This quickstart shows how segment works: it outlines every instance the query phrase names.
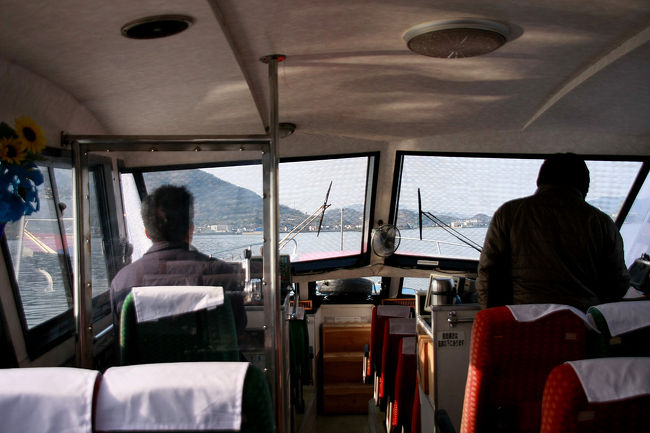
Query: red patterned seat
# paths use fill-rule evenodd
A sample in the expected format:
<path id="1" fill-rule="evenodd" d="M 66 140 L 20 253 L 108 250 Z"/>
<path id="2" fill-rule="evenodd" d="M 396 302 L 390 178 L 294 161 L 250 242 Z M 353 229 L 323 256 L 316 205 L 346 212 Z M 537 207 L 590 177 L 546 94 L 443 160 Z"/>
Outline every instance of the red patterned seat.
<path id="1" fill-rule="evenodd" d="M 402 305 L 382 305 L 373 307 L 372 311 L 370 349 L 366 367 L 366 375 L 370 377 L 375 371 L 378 375 L 381 373 L 382 349 L 385 323 L 391 318 L 409 318 L 411 310 L 410 307 Z"/>
<path id="2" fill-rule="evenodd" d="M 382 366 L 381 375 L 378 376 L 378 395 L 383 407 L 387 399 L 391 398 L 394 394 L 395 376 L 397 365 L 400 344 L 400 340 L 404 337 L 416 336 L 416 318 L 390 318 L 384 328 L 384 337 L 382 345 Z"/>
<path id="3" fill-rule="evenodd" d="M 413 409 L 413 391 L 416 385 L 417 360 L 416 355 L 417 337 L 405 337 L 400 340 L 398 352 L 397 367 L 395 376 L 394 395 L 391 404 L 391 431 L 403 431 L 407 433 L 411 432 L 411 420 Z"/>
<path id="4" fill-rule="evenodd" d="M 461 428 L 461 433 L 501 432 L 518 431 L 522 433 L 539 433 L 542 396 L 547 375 L 556 366 L 566 361 L 584 358 L 586 349 L 586 326 L 581 318 L 569 310 L 556 311 L 535 320 L 518 322 L 508 307 L 496 307 L 480 311 L 476 316 L 473 326 L 468 373 L 465 391 Z"/>
<path id="5" fill-rule="evenodd" d="M 416 379 L 416 385 L 415 383 L 414 390 L 413 405 L 411 417 L 411 433 L 421 433 L 421 418 L 420 420 L 421 412 L 420 401 L 419 388 Z"/>
<path id="6" fill-rule="evenodd" d="M 554 368 L 548 377 L 543 396 L 541 433 L 645 433 L 650 432 L 650 394 L 624 398 L 616 401 L 600 402 L 590 402 L 576 371 L 570 364 L 563 364 Z M 609 380 L 597 383 L 601 389 L 616 382 Z M 634 372 L 621 370 L 621 374 L 634 375 Z M 604 360 L 589 360 L 597 363 Z"/>

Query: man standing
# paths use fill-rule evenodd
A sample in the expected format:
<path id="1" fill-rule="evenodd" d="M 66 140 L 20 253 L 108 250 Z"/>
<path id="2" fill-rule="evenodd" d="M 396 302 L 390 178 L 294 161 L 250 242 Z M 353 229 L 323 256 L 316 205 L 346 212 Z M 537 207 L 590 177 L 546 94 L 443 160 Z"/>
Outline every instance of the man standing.
<path id="1" fill-rule="evenodd" d="M 621 299 L 629 289 L 629 275 L 624 261 L 623 242 L 617 227 L 609 216 L 585 202 L 590 180 L 589 171 L 583 159 L 573 153 L 551 155 L 541 166 L 537 181 L 538 188 L 534 195 L 505 203 L 495 212 L 486 236 L 478 267 L 477 291 L 481 308 L 510 304 L 553 303 L 570 305 L 585 311 L 589 306 Z"/>

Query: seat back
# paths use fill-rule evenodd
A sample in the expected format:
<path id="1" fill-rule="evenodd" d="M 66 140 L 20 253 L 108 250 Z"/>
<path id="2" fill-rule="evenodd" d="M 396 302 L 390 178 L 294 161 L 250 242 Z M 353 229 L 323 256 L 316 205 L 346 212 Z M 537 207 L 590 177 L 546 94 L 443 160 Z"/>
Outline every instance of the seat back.
<path id="1" fill-rule="evenodd" d="M 417 361 L 416 357 L 417 337 L 404 337 L 399 341 L 397 366 L 395 376 L 394 396 L 390 406 L 391 406 L 389 431 L 400 431 L 411 432 L 411 426 L 413 410 L 414 389 L 416 389 L 416 383 Z"/>
<path id="2" fill-rule="evenodd" d="M 306 317 L 301 319 L 297 318 L 288 321 L 290 361 L 289 364 L 291 396 L 291 401 L 300 413 L 304 412 L 304 408 L 303 385 L 307 385 L 312 383 L 312 374 L 310 352 L 308 327 Z"/>
<path id="3" fill-rule="evenodd" d="M 252 364 L 239 362 L 198 362 L 194 363 L 170 363 L 126 366 L 109 368 L 103 375 L 97 398 L 95 418 L 97 432 L 117 432 L 162 431 L 169 432 L 228 431 L 273 433 L 275 429 L 271 399 L 268 384 L 262 371 Z"/>
<path id="4" fill-rule="evenodd" d="M 239 356 L 237 334 L 232 310 L 228 296 L 223 296 L 223 304 L 212 308 L 204 308 L 197 310 L 160 318 L 152 321 L 138 321 L 133 291 L 125 299 L 121 315 L 120 338 L 120 356 L 122 365 L 168 362 L 195 361 L 239 361 Z M 173 304 L 181 302 L 174 296 L 167 296 L 166 300 Z"/>
<path id="5" fill-rule="evenodd" d="M 382 356 L 382 350 L 384 335 L 384 328 L 387 321 L 391 318 L 409 318 L 411 310 L 409 306 L 401 305 L 382 305 L 374 307 L 372 311 L 370 349 L 368 360 L 371 370 L 366 373 L 371 376 L 373 370 L 379 375 L 381 374 Z"/>
<path id="6" fill-rule="evenodd" d="M 42 368 L 24 368 L 0 369 L 0 430 L 10 432 L 28 432 L 32 433 L 47 432 L 92 433 L 93 397 L 99 375 L 97 371 L 76 368 L 56 367 L 44 367 Z"/>
<path id="7" fill-rule="evenodd" d="M 461 433 L 518 431 L 524 433 L 539 431 L 542 396 L 546 377 L 553 368 L 565 361 L 584 358 L 586 347 L 586 328 L 584 320 L 569 307 L 545 314 L 533 321 L 518 321 L 509 307 L 496 307 L 479 311 L 475 319 L 472 332 L 469 365 L 464 400 L 461 427 Z"/>
<path id="8" fill-rule="evenodd" d="M 161 278 L 162 282 L 166 278 L 174 279 L 177 276 L 181 276 L 186 279 L 191 277 L 197 279 L 197 285 L 207 285 L 223 287 L 225 291 L 239 291 L 243 290 L 244 276 L 241 264 L 232 262 L 226 262 L 219 260 L 202 261 L 190 260 L 170 260 L 166 261 L 161 261 L 156 274 L 150 275 L 146 275 L 145 278 Z M 175 284 L 163 283 L 166 285 L 186 285 L 190 283 L 180 281 Z M 163 284 L 149 282 L 145 285 L 161 285 Z"/>
<path id="9" fill-rule="evenodd" d="M 590 357 L 607 357 L 650 356 L 650 306 L 650 299 L 641 301 L 625 301 L 598 305 L 589 308 L 588 315 L 591 321 L 597 328 L 599 333 L 590 334 Z"/>
<path id="10" fill-rule="evenodd" d="M 413 404 L 411 415 L 411 433 L 421 433 L 421 415 L 420 394 L 417 382 L 414 387 Z"/>
<path id="11" fill-rule="evenodd" d="M 405 337 L 416 337 L 416 318 L 389 318 L 384 328 L 384 336 L 382 346 L 382 370 L 378 380 L 379 382 L 379 398 L 384 401 L 391 398 L 394 394 L 395 379 L 400 343 L 401 339 Z"/>
<path id="12" fill-rule="evenodd" d="M 543 396 L 541 433 L 638 433 L 650 431 L 650 358 L 602 358 L 562 364 L 553 369 L 547 379 Z"/>
<path id="13" fill-rule="evenodd" d="M 247 324 L 247 319 L 243 297 L 244 276 L 241 264 L 221 261 L 221 260 L 200 261 L 192 260 L 161 260 L 155 273 L 149 273 L 142 276 L 142 286 L 215 286 L 222 287 L 225 293 L 230 299 L 238 335 L 242 334 Z"/>

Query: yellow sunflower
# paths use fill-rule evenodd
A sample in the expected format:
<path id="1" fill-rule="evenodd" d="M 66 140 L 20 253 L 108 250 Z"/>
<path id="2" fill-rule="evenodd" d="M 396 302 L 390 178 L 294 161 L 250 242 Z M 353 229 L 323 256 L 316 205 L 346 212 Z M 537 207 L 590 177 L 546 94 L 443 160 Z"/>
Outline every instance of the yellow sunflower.
<path id="1" fill-rule="evenodd" d="M 18 138 L 23 144 L 25 151 L 36 154 L 40 152 L 45 148 L 46 140 L 44 132 L 33 120 L 26 116 L 22 116 L 22 117 L 15 119 L 15 127 Z"/>
<path id="2" fill-rule="evenodd" d="M 4 137 L 0 139 L 0 159 L 8 163 L 13 164 L 21 164 L 27 155 L 27 152 L 24 146 L 23 142 L 18 139 L 14 138 L 8 138 Z"/>

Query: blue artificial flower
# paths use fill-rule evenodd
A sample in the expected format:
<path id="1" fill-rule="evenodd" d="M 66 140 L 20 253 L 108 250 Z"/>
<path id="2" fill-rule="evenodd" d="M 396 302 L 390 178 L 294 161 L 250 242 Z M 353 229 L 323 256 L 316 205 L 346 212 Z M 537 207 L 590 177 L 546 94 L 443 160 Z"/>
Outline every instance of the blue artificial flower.
<path id="1" fill-rule="evenodd" d="M 9 171 L 13 172 L 17 176 L 21 182 L 28 179 L 34 182 L 37 187 L 42 184 L 44 180 L 43 176 L 40 170 L 36 164 L 32 162 L 22 165 L 9 165 Z"/>
<path id="2" fill-rule="evenodd" d="M 34 212 L 38 212 L 40 208 L 37 189 L 35 183 L 30 179 L 26 178 L 21 180 L 21 183 L 19 187 L 19 194 L 24 200 L 24 215 L 30 215 Z"/>
<path id="3" fill-rule="evenodd" d="M 2 188 L 0 191 L 0 221 L 6 222 L 9 221 L 17 221 L 22 217 L 25 211 L 25 201 L 17 194 L 9 191 L 8 189 Z"/>
<path id="4" fill-rule="evenodd" d="M 0 222 L 17 221 L 24 215 L 29 215 L 40 210 L 40 205 L 38 195 L 37 186 L 42 184 L 44 180 L 41 172 L 37 165 L 32 162 L 22 165 L 0 163 Z"/>

